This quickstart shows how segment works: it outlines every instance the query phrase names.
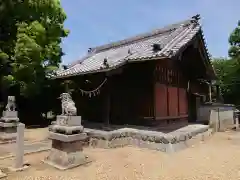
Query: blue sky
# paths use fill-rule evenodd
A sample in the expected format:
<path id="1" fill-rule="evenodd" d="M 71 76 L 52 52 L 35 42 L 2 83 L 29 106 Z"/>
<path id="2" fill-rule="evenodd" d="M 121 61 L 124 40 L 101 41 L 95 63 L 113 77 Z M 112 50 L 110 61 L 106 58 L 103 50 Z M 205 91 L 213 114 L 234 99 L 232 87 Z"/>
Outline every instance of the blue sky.
<path id="1" fill-rule="evenodd" d="M 63 63 L 67 64 L 79 59 L 86 54 L 88 48 L 108 43 L 114 41 L 119 40 L 165 26 L 188 18 L 199 13 L 202 17 L 201 22 L 209 51 L 214 57 L 226 57 L 229 47 L 228 42 L 228 38 L 233 29 L 236 27 L 238 20 L 240 20 L 240 0 L 158 0 L 61 0 L 62 5 L 68 17 L 65 23 L 65 27 L 70 30 L 69 37 L 65 38 L 62 44 L 63 49 L 66 54 L 63 58 Z"/>

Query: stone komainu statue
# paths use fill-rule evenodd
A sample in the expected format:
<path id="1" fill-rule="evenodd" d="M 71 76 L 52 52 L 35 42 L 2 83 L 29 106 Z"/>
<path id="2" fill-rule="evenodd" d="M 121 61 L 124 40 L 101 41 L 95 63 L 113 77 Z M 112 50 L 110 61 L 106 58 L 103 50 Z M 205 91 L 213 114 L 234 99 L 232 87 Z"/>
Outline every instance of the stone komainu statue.
<path id="1" fill-rule="evenodd" d="M 72 99 L 71 95 L 68 93 L 63 93 L 60 95 L 62 110 L 62 115 L 75 115 L 77 114 L 77 110 L 75 106 L 75 104 Z"/>
<path id="2" fill-rule="evenodd" d="M 6 111 L 15 111 L 16 110 L 15 97 L 16 96 L 8 96 L 8 101 L 6 107 Z"/>

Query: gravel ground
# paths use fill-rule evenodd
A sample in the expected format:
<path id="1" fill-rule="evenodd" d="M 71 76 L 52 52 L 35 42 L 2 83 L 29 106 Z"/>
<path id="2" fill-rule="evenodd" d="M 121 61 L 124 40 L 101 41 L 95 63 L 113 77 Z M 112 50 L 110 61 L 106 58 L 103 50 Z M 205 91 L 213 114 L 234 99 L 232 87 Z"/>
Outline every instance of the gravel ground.
<path id="1" fill-rule="evenodd" d="M 25 129 L 24 135 L 26 140 L 27 139 L 29 141 L 41 141 L 47 139 L 48 135 L 48 128 L 38 128 L 36 129 Z"/>
<path id="2" fill-rule="evenodd" d="M 38 128 L 34 129 L 25 129 L 24 136 L 25 142 L 39 141 L 46 140 L 48 136 L 48 128 Z M 4 144 L 6 143 L 5 141 L 1 141 L 0 139 L 0 144 Z"/>
<path id="3" fill-rule="evenodd" d="M 232 138 L 229 138 L 229 133 L 217 133 L 210 139 L 208 141 L 199 143 L 185 150 L 172 154 L 167 154 L 160 152 L 144 149 L 129 147 L 114 149 L 95 149 L 87 148 L 83 151 L 88 155 L 95 160 L 88 165 L 65 171 L 59 171 L 40 162 L 42 161 L 48 152 L 29 155 L 25 157 L 26 161 L 30 163 L 31 167 L 23 172 L 13 173 L 7 172 L 8 178 L 12 180 L 19 179 L 39 179 L 76 180 L 141 180 L 208 180 L 235 180 L 240 179 L 240 143 L 236 143 Z M 12 164 L 12 159 L 1 160 L 0 167 L 6 167 Z M 240 137 L 240 133 L 230 133 L 231 137 L 233 136 Z M 6 172 L 5 169 L 2 170 Z"/>

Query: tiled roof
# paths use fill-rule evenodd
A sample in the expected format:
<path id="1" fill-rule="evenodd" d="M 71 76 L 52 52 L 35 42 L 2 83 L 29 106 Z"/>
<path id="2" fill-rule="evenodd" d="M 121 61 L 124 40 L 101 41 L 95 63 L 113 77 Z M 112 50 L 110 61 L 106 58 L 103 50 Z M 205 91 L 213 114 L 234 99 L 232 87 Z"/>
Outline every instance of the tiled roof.
<path id="1" fill-rule="evenodd" d="M 65 70 L 60 70 L 56 72 L 56 78 L 59 78 L 98 72 L 107 71 L 117 68 L 127 63 L 132 63 L 130 62 L 137 61 L 150 60 L 154 58 L 170 58 L 173 56 L 183 47 L 194 38 L 196 34 L 200 31 L 201 27 L 196 19 L 194 18 L 175 24 L 171 25 L 167 27 L 155 30 L 149 33 L 143 34 L 135 37 L 101 46 L 89 49 L 90 51 L 87 56 L 71 65 Z M 153 51 L 153 44 L 159 44 L 161 48 L 159 51 Z M 104 65 L 104 61 L 106 61 L 108 65 Z"/>

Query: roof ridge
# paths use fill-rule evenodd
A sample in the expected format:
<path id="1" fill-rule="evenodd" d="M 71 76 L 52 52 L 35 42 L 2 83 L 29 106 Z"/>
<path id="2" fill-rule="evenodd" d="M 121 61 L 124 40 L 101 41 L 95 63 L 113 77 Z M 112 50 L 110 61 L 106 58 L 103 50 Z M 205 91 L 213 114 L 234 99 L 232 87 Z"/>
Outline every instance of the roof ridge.
<path id="1" fill-rule="evenodd" d="M 91 48 L 89 48 L 88 53 L 84 56 L 78 60 L 68 65 L 69 68 L 73 67 L 75 65 L 79 64 L 85 60 L 86 59 L 100 52 L 111 49 L 111 48 L 115 48 L 123 46 L 137 42 L 145 39 L 149 38 L 165 33 L 173 31 L 183 26 L 188 26 L 194 23 L 199 23 L 198 20 L 200 19 L 200 15 L 198 14 L 186 20 L 175 23 L 165 26 L 161 27 L 163 28 L 158 28 L 146 33 L 139 34 L 139 35 L 128 38 L 121 40 L 98 46 Z"/>
<path id="2" fill-rule="evenodd" d="M 89 52 L 94 53 L 96 53 L 107 50 L 111 48 L 113 48 L 125 45 L 147 38 L 161 34 L 168 32 L 170 32 L 178 28 L 182 25 L 184 26 L 192 24 L 192 20 L 193 20 L 192 18 L 190 19 L 169 25 L 165 26 L 161 28 L 155 29 L 150 32 L 140 34 L 136 36 L 132 37 L 117 41 L 103 45 L 94 47 L 93 48 L 89 48 Z"/>

